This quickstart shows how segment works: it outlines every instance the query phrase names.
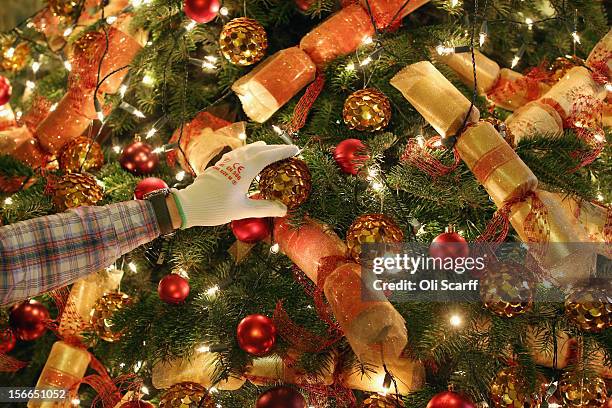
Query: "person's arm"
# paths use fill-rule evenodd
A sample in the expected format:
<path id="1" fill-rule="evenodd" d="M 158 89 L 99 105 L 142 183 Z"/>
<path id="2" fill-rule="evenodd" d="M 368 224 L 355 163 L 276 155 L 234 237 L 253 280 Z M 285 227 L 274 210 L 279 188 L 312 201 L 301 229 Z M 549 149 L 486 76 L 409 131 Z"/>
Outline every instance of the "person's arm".
<path id="1" fill-rule="evenodd" d="M 0 228 L 0 304 L 10 304 L 71 283 L 82 277 L 112 265 L 118 257 L 158 237 L 160 233 L 155 214 L 149 201 L 130 201 L 99 207 L 80 207 L 67 212 L 33 219 L 6 226 Z M 177 219 L 175 214 L 174 224 Z"/>

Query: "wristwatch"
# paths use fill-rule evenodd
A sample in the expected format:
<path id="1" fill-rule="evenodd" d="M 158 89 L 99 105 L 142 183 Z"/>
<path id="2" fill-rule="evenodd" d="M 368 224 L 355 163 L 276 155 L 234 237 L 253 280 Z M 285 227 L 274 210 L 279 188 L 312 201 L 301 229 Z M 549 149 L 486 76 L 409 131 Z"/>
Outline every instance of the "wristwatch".
<path id="1" fill-rule="evenodd" d="M 175 231 L 173 227 L 169 210 L 167 205 L 166 198 L 171 193 L 169 188 L 165 188 L 146 193 L 143 198 L 152 204 L 162 236 L 164 237 L 173 235 Z"/>

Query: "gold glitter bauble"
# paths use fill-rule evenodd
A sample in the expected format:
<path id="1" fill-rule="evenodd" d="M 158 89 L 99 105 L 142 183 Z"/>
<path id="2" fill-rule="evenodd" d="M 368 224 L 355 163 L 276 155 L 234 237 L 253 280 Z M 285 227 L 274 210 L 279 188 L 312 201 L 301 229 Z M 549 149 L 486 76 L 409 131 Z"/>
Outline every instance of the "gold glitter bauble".
<path id="1" fill-rule="evenodd" d="M 584 331 L 593 332 L 598 332 L 606 329 L 612 327 L 612 288 L 610 282 L 600 279 L 593 279 L 581 285 L 574 287 L 572 291 L 567 297 L 565 303 L 565 313 L 567 317 Z"/>
<path id="2" fill-rule="evenodd" d="M 75 10 L 78 5 L 78 0 L 48 0 L 49 7 L 55 16 L 62 17 L 66 18 L 71 16 L 75 11 Z"/>
<path id="3" fill-rule="evenodd" d="M 251 65 L 261 60 L 264 56 L 268 46 L 267 35 L 264 28 L 260 23 L 253 19 L 245 17 L 240 17 L 229 21 L 223 28 L 220 35 L 219 43 L 220 49 L 225 58 L 234 64 L 241 66 L 246 66 Z"/>
<path id="4" fill-rule="evenodd" d="M 98 143 L 87 137 L 80 136 L 70 141 L 63 146 L 58 158 L 60 169 L 66 172 L 73 172 L 95 170 L 101 168 L 104 162 L 104 158 L 101 147 Z"/>
<path id="5" fill-rule="evenodd" d="M 372 88 L 367 88 L 355 92 L 348 97 L 345 102 L 343 112 L 343 119 L 349 128 L 364 131 L 373 132 L 385 128 L 389 123 L 391 116 L 391 106 L 388 98 L 381 92 Z"/>
<path id="6" fill-rule="evenodd" d="M 121 292 L 112 292 L 104 295 L 96 302 L 90 316 L 90 323 L 93 331 L 103 340 L 110 342 L 117 341 L 122 336 L 122 332 L 114 332 L 113 329 L 112 318 L 116 311 L 120 310 L 130 303 L 130 299 L 128 295 Z"/>
<path id="7" fill-rule="evenodd" d="M 264 199 L 273 199 L 281 201 L 290 209 L 296 208 L 307 200 L 310 194 L 312 183 L 311 175 L 307 165 L 303 160 L 294 157 L 288 159 L 279 161 L 268 166 L 260 173 L 259 188 Z"/>
<path id="8" fill-rule="evenodd" d="M 66 173 L 56 181 L 52 187 L 53 191 L 53 202 L 56 208 L 60 211 L 64 211 L 67 209 L 82 206 L 94 205 L 103 198 L 103 189 L 94 177 L 85 173 Z"/>
<path id="9" fill-rule="evenodd" d="M 11 40 L 3 41 L 1 49 L 2 57 L 0 65 L 3 70 L 11 72 L 17 72 L 22 70 L 26 66 L 30 53 L 30 48 L 28 44 L 22 43 L 15 45 Z"/>
<path id="10" fill-rule="evenodd" d="M 548 69 L 549 73 L 549 77 L 545 80 L 548 84 L 553 85 L 563 78 L 568 71 L 574 67 L 579 66 L 585 66 L 584 60 L 579 57 L 575 56 L 571 56 L 567 56 L 559 57 L 552 63 Z"/>
<path id="11" fill-rule="evenodd" d="M 529 391 L 529 387 L 524 377 L 516 366 L 504 368 L 498 372 L 490 388 L 491 398 L 495 408 L 536 408 L 540 407 L 541 399 L 538 395 Z"/>
<path id="12" fill-rule="evenodd" d="M 383 214 L 366 214 L 360 216 L 352 223 L 347 232 L 346 240 L 350 255 L 355 261 L 359 262 L 362 251 L 362 244 L 387 243 L 397 243 L 402 241 L 404 237 L 404 233 L 394 221 L 389 217 Z"/>
<path id="13" fill-rule="evenodd" d="M 160 397 L 159 408 L 215 408 L 216 405 L 212 397 L 202 385 L 191 382 L 182 382 L 173 385 L 165 391 Z"/>
<path id="14" fill-rule="evenodd" d="M 600 377 L 581 372 L 567 372 L 562 375 L 559 384 L 559 391 L 562 397 L 564 408 L 601 408 L 606 401 L 607 391 L 605 381 Z"/>
<path id="15" fill-rule="evenodd" d="M 400 396 L 399 400 L 394 394 L 387 395 L 383 395 L 375 393 L 371 395 L 363 401 L 363 408 L 400 408 L 405 406 Z"/>
<path id="16" fill-rule="evenodd" d="M 526 267 L 518 263 L 510 262 L 500 262 L 488 266 L 484 273 L 480 283 L 480 295 L 485 307 L 493 313 L 497 315 L 509 318 L 524 313 L 532 308 L 533 304 L 534 290 L 534 281 L 530 272 Z"/>

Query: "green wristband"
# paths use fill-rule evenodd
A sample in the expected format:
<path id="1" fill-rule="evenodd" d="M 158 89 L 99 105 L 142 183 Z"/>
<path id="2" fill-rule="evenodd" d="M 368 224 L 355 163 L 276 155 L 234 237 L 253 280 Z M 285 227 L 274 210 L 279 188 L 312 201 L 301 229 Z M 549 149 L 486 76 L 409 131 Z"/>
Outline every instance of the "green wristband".
<path id="1" fill-rule="evenodd" d="M 185 229 L 185 227 L 187 224 L 187 222 L 185 214 L 181 203 L 176 194 L 172 194 L 179 213 L 181 218 L 181 229 Z"/>

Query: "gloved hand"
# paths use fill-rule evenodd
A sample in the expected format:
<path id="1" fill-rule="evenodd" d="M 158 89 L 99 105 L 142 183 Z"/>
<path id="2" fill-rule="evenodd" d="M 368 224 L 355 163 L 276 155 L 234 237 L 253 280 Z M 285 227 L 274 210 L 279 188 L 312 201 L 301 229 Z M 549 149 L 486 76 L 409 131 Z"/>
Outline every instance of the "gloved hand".
<path id="1" fill-rule="evenodd" d="M 267 145 L 263 142 L 256 142 L 227 153 L 213 166 L 207 169 L 195 179 L 194 183 L 182 190 L 173 190 L 174 197 L 182 219 L 181 229 L 197 226 L 212 226 L 225 224 L 233 220 L 254 217 L 281 217 L 286 215 L 287 209 L 284 204 L 274 201 L 249 199 L 246 195 L 253 179 L 267 166 L 273 163 L 296 155 L 299 151 L 298 146 L 282 145 Z"/>

